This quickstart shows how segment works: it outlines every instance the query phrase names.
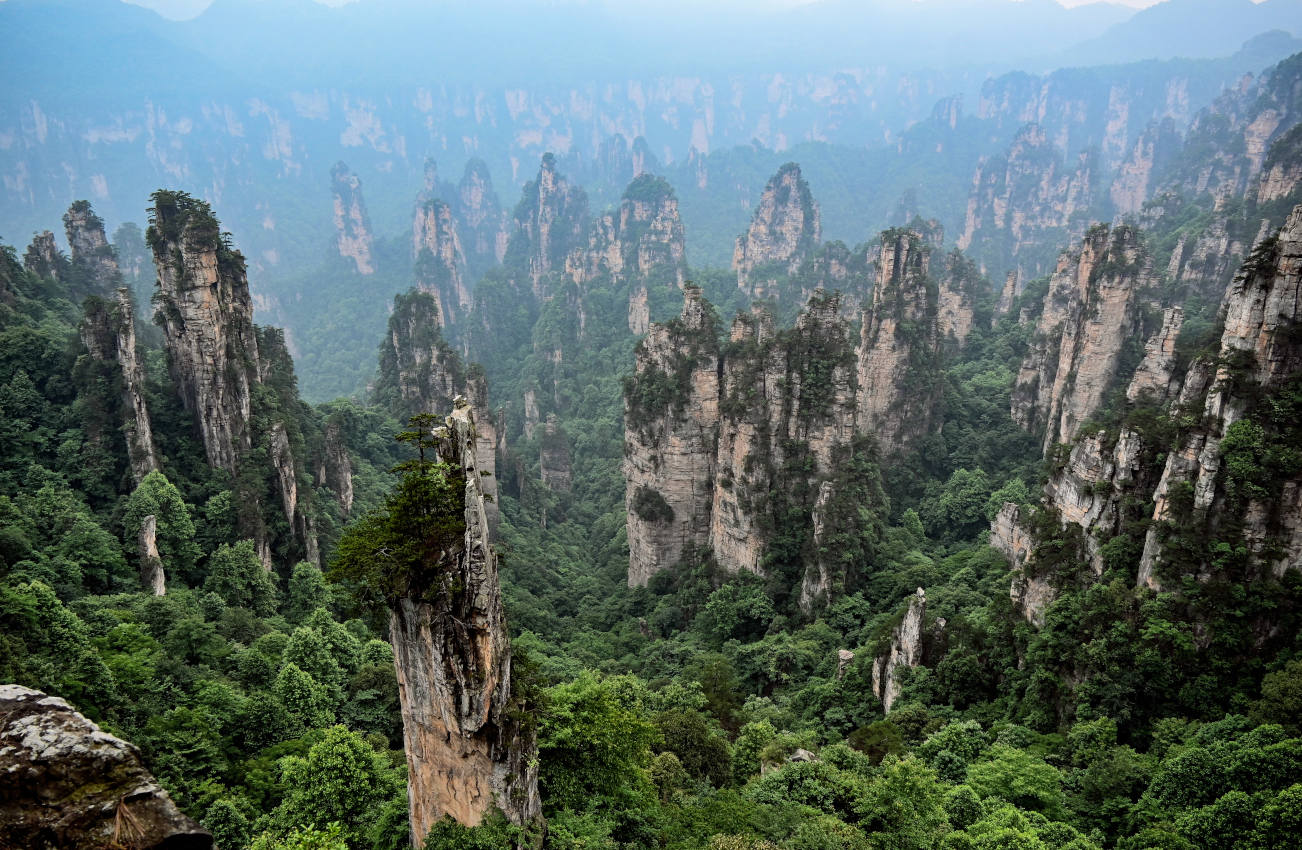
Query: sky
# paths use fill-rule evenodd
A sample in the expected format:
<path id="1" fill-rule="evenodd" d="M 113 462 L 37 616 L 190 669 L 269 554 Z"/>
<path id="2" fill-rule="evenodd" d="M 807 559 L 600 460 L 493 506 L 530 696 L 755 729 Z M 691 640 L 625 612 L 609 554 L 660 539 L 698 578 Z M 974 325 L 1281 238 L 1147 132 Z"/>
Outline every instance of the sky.
<path id="1" fill-rule="evenodd" d="M 164 17 L 181 20 L 195 17 L 211 4 L 214 0 L 126 0 L 124 1 L 155 10 Z M 1162 0 L 1107 0 L 1110 2 L 1135 8 L 1146 8 Z M 760 4 L 787 8 L 818 0 L 768 0 Z M 1062 5 L 1069 8 L 1100 0 L 1056 0 Z M 315 2 L 330 6 L 344 5 L 359 0 L 315 0 Z M 900 2 L 925 2 L 925 0 L 900 0 Z M 630 0 L 612 0 L 617 3 Z"/>

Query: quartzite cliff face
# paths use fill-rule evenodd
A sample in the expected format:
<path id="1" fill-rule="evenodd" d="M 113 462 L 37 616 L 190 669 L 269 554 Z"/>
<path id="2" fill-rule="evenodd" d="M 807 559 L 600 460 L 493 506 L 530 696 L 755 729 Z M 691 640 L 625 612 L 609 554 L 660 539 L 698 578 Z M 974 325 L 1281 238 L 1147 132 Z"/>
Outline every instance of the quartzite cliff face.
<path id="1" fill-rule="evenodd" d="M 1302 317 L 1302 207 L 1296 207 L 1279 235 L 1261 244 L 1228 289 L 1223 305 L 1224 326 L 1217 358 L 1198 361 L 1190 367 L 1180 394 L 1180 405 L 1202 412 L 1200 420 L 1169 454 L 1154 496 L 1154 523 L 1147 536 L 1140 566 L 1140 581 L 1155 587 L 1172 581 L 1190 565 L 1167 555 L 1168 541 L 1174 535 L 1201 528 L 1209 537 L 1236 522 L 1242 522 L 1242 537 L 1254 561 L 1278 574 L 1302 564 L 1302 476 L 1294 476 L 1243 492 L 1234 489 L 1232 471 L 1226 471 L 1223 443 L 1240 422 L 1240 437 L 1260 432 L 1264 440 L 1286 423 L 1275 422 L 1253 400 L 1279 389 L 1302 369 L 1302 347 L 1293 328 Z"/>
<path id="2" fill-rule="evenodd" d="M 450 206 L 442 201 L 435 199 L 420 203 L 415 212 L 412 231 L 412 247 L 417 287 L 436 297 L 441 325 L 446 326 L 466 313 L 472 303 L 466 279 L 465 260 L 455 219 Z"/>
<path id="3" fill-rule="evenodd" d="M 554 156 L 546 154 L 542 160 L 537 178 L 526 185 L 523 196 L 514 213 L 515 231 L 508 243 L 506 257 L 507 264 L 526 268 L 533 293 L 539 297 L 549 297 L 552 293 L 545 280 L 549 273 L 563 269 L 566 257 L 577 247 L 583 246 L 588 216 L 588 203 L 586 195 L 581 189 L 572 186 L 557 173 Z"/>
<path id="4" fill-rule="evenodd" d="M 0 794 L 0 846 L 18 848 L 65 848 L 132 847 L 141 850 L 212 850 L 213 837 L 180 811 L 143 764 L 137 747 L 105 732 L 59 698 L 14 684 L 0 685 L 0 772 L 4 789 Z"/>
<path id="5" fill-rule="evenodd" d="M 91 356 L 100 362 L 117 366 L 121 383 L 121 424 L 124 434 L 132 477 L 137 484 L 149 473 L 159 468 L 148 407 L 144 395 L 145 372 L 136 347 L 134 311 L 129 292 L 123 288 L 118 290 L 114 302 L 94 297 L 87 301 L 86 312 L 80 331 L 82 340 Z"/>
<path id="6" fill-rule="evenodd" d="M 260 330 L 255 327 L 243 256 L 231 246 L 207 204 L 180 193 L 158 192 L 147 235 L 157 270 L 157 307 L 172 377 L 185 409 L 192 415 L 210 465 L 235 476 L 257 440 L 266 441 L 284 512 L 302 556 L 315 560 L 316 546 L 311 517 L 298 497 L 297 482 L 301 475 L 291 451 L 283 414 L 275 409 L 262 411 L 270 420 L 265 433 L 253 434 L 254 388 L 263 383 L 277 395 L 293 384 L 293 366 L 281 334 L 273 329 Z M 264 562 L 270 565 L 272 543 L 263 520 L 242 513 L 242 532 L 254 538 Z"/>
<path id="7" fill-rule="evenodd" d="M 817 249 L 821 240 L 821 224 L 819 208 L 796 163 L 787 163 L 769 181 L 756 208 L 749 229 L 736 240 L 732 264 L 738 275 L 738 286 L 752 298 L 778 299 L 782 297 L 785 280 L 796 271 L 803 260 Z"/>
<path id="8" fill-rule="evenodd" d="M 408 594 L 391 600 L 390 631 L 394 649 L 408 765 L 408 792 L 412 834 L 417 844 L 435 822 L 447 815 L 463 825 L 477 825 L 496 807 L 514 824 L 530 826 L 541 819 L 535 740 L 531 729 L 522 725 L 512 689 L 512 658 L 498 576 L 497 556 L 489 542 L 479 463 L 476 454 L 476 425 L 469 404 L 462 400 L 444 425 L 435 431 L 438 456 L 464 479 L 464 535 L 437 563 L 425 565 L 412 579 Z"/>
<path id="9" fill-rule="evenodd" d="M 865 309 L 856 368 L 859 430 L 876 436 L 884 452 L 898 451 L 929 432 L 941 390 L 939 354 L 938 289 L 929 276 L 930 249 L 918 233 L 908 230 L 894 230 L 883 233 L 871 305 Z"/>
<path id="10" fill-rule="evenodd" d="M 716 316 L 696 287 L 687 287 L 681 316 L 674 322 L 652 326 L 646 338 L 638 345 L 635 378 L 625 386 L 625 448 L 624 467 L 630 564 L 629 585 L 645 585 L 652 575 L 676 564 L 687 547 L 704 545 L 709 541 L 716 443 L 719 424 L 719 351 Z"/>
<path id="11" fill-rule="evenodd" d="M 1127 347 L 1143 329 L 1140 296 L 1150 284 L 1148 261 L 1133 228 L 1098 226 L 1089 231 L 1079 251 L 1063 253 L 1050 280 L 1033 340 L 1016 379 L 1012 399 L 1012 418 L 1025 429 L 1043 429 L 1045 450 L 1055 444 L 1071 442 L 1081 424 L 1097 411 L 1112 383 L 1129 378 L 1118 376 L 1118 366 Z"/>

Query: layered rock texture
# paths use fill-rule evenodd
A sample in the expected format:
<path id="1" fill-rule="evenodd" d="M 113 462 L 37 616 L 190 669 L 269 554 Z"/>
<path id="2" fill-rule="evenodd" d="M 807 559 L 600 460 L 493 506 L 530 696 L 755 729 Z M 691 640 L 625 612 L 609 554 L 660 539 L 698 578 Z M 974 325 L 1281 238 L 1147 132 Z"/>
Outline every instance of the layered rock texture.
<path id="1" fill-rule="evenodd" d="M 717 317 L 696 286 L 685 289 L 684 307 L 677 321 L 654 325 L 636 350 L 636 379 L 626 384 L 624 469 L 630 563 L 628 578 L 630 585 L 645 585 L 652 575 L 675 565 L 689 547 L 708 544 L 714 495 L 714 466 L 719 423 L 720 386 Z"/>
<path id="2" fill-rule="evenodd" d="M 1015 382 L 1012 398 L 1012 416 L 1024 428 L 1043 431 L 1045 448 L 1072 441 L 1082 423 L 1095 413 L 1118 377 L 1119 367 L 1136 333 L 1142 331 L 1141 297 L 1151 284 L 1148 260 L 1134 228 L 1097 226 L 1088 233 L 1079 251 L 1063 253 L 1050 280 L 1033 339 Z"/>
<path id="3" fill-rule="evenodd" d="M 884 452 L 898 451 L 929 432 L 941 390 L 939 357 L 938 288 L 929 276 L 930 248 L 919 233 L 904 228 L 883 233 L 871 305 L 864 312 L 856 369 L 859 429 L 876 436 Z M 961 299 L 954 299 L 955 316 L 961 316 Z"/>
<path id="4" fill-rule="evenodd" d="M 104 732 L 61 699 L 16 684 L 0 685 L 0 830 L 0 846 L 36 850 L 61 850 L 65 848 L 127 847 L 152 850 L 209 850 L 213 847 L 213 837 L 180 811 L 143 764 L 138 749 L 129 743 Z"/>
<path id="5" fill-rule="evenodd" d="M 142 586 L 154 596 L 164 596 L 166 591 L 166 580 L 164 568 L 157 545 L 157 520 L 154 514 L 143 517 L 137 539 L 137 556 L 139 564 L 139 575 Z"/>
<path id="6" fill-rule="evenodd" d="M 470 405 L 462 399 L 444 425 L 435 430 L 438 456 L 463 479 L 464 533 L 436 562 L 422 565 L 410 578 L 406 592 L 391 600 L 390 632 L 395 655 L 408 768 L 408 791 L 412 834 L 418 841 L 439 818 L 450 817 L 463 825 L 476 825 L 497 808 L 514 824 L 529 826 L 541 819 L 534 731 L 520 721 L 522 712 L 513 693 L 511 648 L 501 597 L 496 553 L 490 545 L 476 444 L 476 426 Z"/>
<path id="7" fill-rule="evenodd" d="M 609 275 L 616 283 L 634 276 L 655 283 L 669 282 L 682 287 L 686 270 L 684 229 L 679 214 L 677 198 L 667 181 L 651 175 L 641 175 L 629 185 L 617 210 L 603 215 L 594 222 L 586 247 L 574 251 L 566 259 L 565 269 L 571 279 L 580 284 L 602 275 Z"/>
<path id="8" fill-rule="evenodd" d="M 1262 241 L 1227 289 L 1220 309 L 1219 338 L 1214 350 L 1184 366 L 1177 345 L 1185 313 L 1180 307 L 1167 308 L 1133 369 L 1114 364 L 1113 388 L 1123 387 L 1133 413 L 1119 425 L 1065 437 L 1071 449 L 1054 464 L 1040 508 L 1032 515 L 1015 505 L 1005 505 L 992 526 L 991 541 L 1018 569 L 1010 594 L 1029 620 L 1040 626 L 1075 556 L 1085 560 L 1096 577 L 1109 568 L 1130 567 L 1143 587 L 1177 590 L 1186 577 L 1201 582 L 1252 582 L 1302 565 L 1302 477 L 1293 466 L 1268 460 L 1296 440 L 1295 388 L 1302 366 L 1302 347 L 1292 329 L 1302 317 L 1302 207 L 1296 207 L 1280 233 Z M 1044 315 L 1058 307 L 1051 284 Z"/>
<path id="9" fill-rule="evenodd" d="M 1302 565 L 1301 477 L 1285 468 L 1267 469 L 1265 480 L 1242 481 L 1235 468 L 1268 451 L 1272 441 L 1285 440 L 1294 423 L 1278 420 L 1278 414 L 1255 400 L 1283 391 L 1302 369 L 1302 346 L 1294 329 L 1302 316 L 1302 207 L 1294 208 L 1280 234 L 1260 244 L 1228 289 L 1223 305 L 1224 325 L 1217 358 L 1194 362 L 1184 382 L 1178 402 L 1183 408 L 1202 411 L 1200 421 L 1170 451 L 1154 496 L 1154 522 L 1146 538 L 1140 566 L 1140 581 L 1158 587 L 1191 568 L 1203 570 L 1176 554 L 1175 540 L 1197 530 L 1209 538 L 1238 531 L 1254 562 L 1279 574 Z"/>
<path id="10" fill-rule="evenodd" d="M 144 368 L 136 348 L 134 311 L 128 289 L 120 288 L 113 302 L 98 298 L 88 299 L 85 317 L 80 328 L 80 336 L 91 357 L 115 369 L 121 388 L 121 422 L 132 476 L 137 485 L 149 473 L 159 468 L 149 412 L 144 393 L 145 375 Z"/>
<path id="11" fill-rule="evenodd" d="M 269 451 L 284 513 L 299 551 L 290 554 L 316 560 L 316 543 L 310 514 L 298 497 L 297 482 L 302 476 L 291 450 L 290 438 L 298 433 L 289 417 L 296 399 L 292 360 L 280 331 L 254 327 L 252 308 L 243 255 L 233 248 L 207 204 L 182 193 L 157 192 L 147 235 L 157 270 L 157 317 L 162 327 L 171 375 L 185 410 L 192 415 L 210 465 L 236 477 L 256 441 Z M 259 510 L 241 512 L 242 532 L 254 538 L 264 562 L 270 566 L 273 541 Z M 262 433 L 253 433 L 253 418 L 256 413 L 264 422 Z M 254 394 L 260 385 L 270 392 Z M 256 505 L 257 495 L 247 494 Z"/>
<path id="12" fill-rule="evenodd" d="M 749 229 L 736 240 L 732 264 L 737 273 L 739 288 L 753 298 L 780 299 L 788 277 L 797 271 L 802 261 L 817 249 L 821 240 L 821 222 L 819 209 L 796 163 L 787 163 L 769 180 L 757 205 Z"/>
<path id="13" fill-rule="evenodd" d="M 876 466 L 877 446 L 858 429 L 856 352 L 839 297 L 819 292 L 790 329 L 778 329 L 769 311 L 758 307 L 735 318 L 727 342 L 720 344 L 717 318 L 698 290 L 689 284 L 681 317 L 652 328 L 638 349 L 636 373 L 625 386 L 625 470 L 631 584 L 640 586 L 690 553 L 707 549 L 726 572 L 748 571 L 772 578 L 781 596 L 789 595 L 808 611 L 843 593 L 855 582 L 870 529 L 855 525 L 861 509 L 870 513 L 885 508 Z M 780 566 L 768 562 L 771 548 L 778 539 L 791 548 Z M 855 518 L 845 512 L 853 504 Z"/>
<path id="14" fill-rule="evenodd" d="M 331 186 L 333 205 L 333 220 L 335 232 L 335 246 L 339 256 L 352 262 L 360 275 L 370 275 L 374 273 L 374 241 L 370 223 L 363 198 L 360 178 L 351 172 L 345 163 L 339 161 L 331 170 Z"/>

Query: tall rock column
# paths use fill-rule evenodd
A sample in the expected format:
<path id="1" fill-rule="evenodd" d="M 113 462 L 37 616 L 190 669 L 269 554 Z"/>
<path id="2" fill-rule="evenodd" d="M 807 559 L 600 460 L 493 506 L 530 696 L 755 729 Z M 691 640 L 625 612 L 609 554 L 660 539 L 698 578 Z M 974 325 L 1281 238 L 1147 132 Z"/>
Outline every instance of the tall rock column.
<path id="1" fill-rule="evenodd" d="M 535 297 L 546 298 L 552 294 L 543 281 L 549 272 L 562 269 L 566 258 L 573 249 L 581 245 L 587 225 L 588 213 L 588 199 L 582 189 L 572 186 L 556 170 L 554 156 L 550 153 L 543 155 L 537 178 L 525 186 L 521 200 L 514 212 L 514 231 L 508 243 L 505 257 L 506 265 L 526 268 Z"/>
<path id="2" fill-rule="evenodd" d="M 85 294 L 109 295 L 123 284 L 115 253 L 106 236 L 103 222 L 93 211 L 88 201 L 80 200 L 73 203 L 63 218 L 70 251 L 72 271 L 75 279 L 74 284 Z"/>
<path id="3" fill-rule="evenodd" d="M 787 163 L 770 179 L 764 190 L 747 231 L 736 239 L 732 264 L 738 275 L 738 286 L 752 298 L 781 298 L 784 280 L 798 269 L 802 261 L 816 250 L 821 240 L 821 220 L 818 206 L 797 164 Z"/>
<path id="4" fill-rule="evenodd" d="M 353 262 L 358 273 L 362 275 L 374 274 L 373 236 L 363 196 L 360 178 L 352 173 L 344 162 L 338 162 L 331 170 L 331 186 L 333 202 L 333 218 L 335 230 L 335 246 L 340 256 Z"/>
<path id="5" fill-rule="evenodd" d="M 418 205 L 413 221 L 412 244 L 416 282 L 421 290 L 434 295 L 438 304 L 441 323 L 446 326 L 468 311 L 471 303 L 470 293 L 465 278 L 465 260 L 457 227 L 451 208 L 440 200 L 430 200 Z"/>
<path id="6" fill-rule="evenodd" d="M 628 580 L 630 586 L 645 585 L 652 575 L 676 564 L 687 547 L 704 545 L 709 541 L 715 446 L 719 421 L 719 353 L 715 315 L 697 287 L 687 286 L 680 318 L 663 325 L 653 325 L 637 349 L 636 373 L 625 385 L 625 452 L 626 504 L 630 562 Z"/>
<path id="7" fill-rule="evenodd" d="M 445 425 L 435 430 L 438 456 L 464 480 L 464 532 L 458 542 L 411 576 L 406 593 L 391 601 L 390 627 L 398 682 L 408 769 L 408 793 L 413 842 L 418 847 L 431 826 L 446 815 L 466 826 L 478 825 L 495 807 L 516 825 L 529 825 L 541 819 L 535 734 L 512 712 L 512 658 L 498 576 L 497 556 L 488 539 L 488 525 L 476 451 L 476 426 L 470 404 L 461 398 Z"/>
<path id="8" fill-rule="evenodd" d="M 1035 334 L 1015 382 L 1012 397 L 1012 418 L 1026 429 L 1044 428 L 1044 444 L 1046 451 L 1056 443 L 1070 443 L 1083 423 L 1098 410 L 1114 381 L 1126 379 L 1118 374 L 1120 361 L 1142 328 L 1139 296 L 1150 283 L 1149 264 L 1136 231 L 1126 225 L 1113 228 L 1100 225 L 1088 232 L 1079 251 L 1063 254 L 1051 279 Z"/>
<path id="9" fill-rule="evenodd" d="M 902 450 L 929 431 L 939 405 L 943 382 L 940 366 L 940 339 L 938 317 L 938 288 L 929 276 L 929 249 L 920 234 L 904 228 L 883 232 L 872 305 L 865 310 L 857 356 L 858 430 L 875 435 L 885 454 Z"/>
<path id="10" fill-rule="evenodd" d="M 154 255 L 161 321 L 172 375 L 178 387 L 184 408 L 195 417 L 210 465 L 235 474 L 239 458 L 252 447 L 249 430 L 253 386 L 257 381 L 259 357 L 244 258 L 228 245 L 208 204 L 179 193 L 157 193 L 147 236 Z"/>
<path id="11" fill-rule="evenodd" d="M 116 301 L 111 303 L 99 298 L 89 299 L 85 318 L 80 329 L 81 337 L 92 357 L 103 362 L 114 362 L 122 372 L 122 422 L 133 480 L 138 484 L 150 472 L 159 469 L 149 412 L 144 395 L 145 373 L 136 349 L 133 307 L 128 289 L 122 288 L 117 291 Z"/>

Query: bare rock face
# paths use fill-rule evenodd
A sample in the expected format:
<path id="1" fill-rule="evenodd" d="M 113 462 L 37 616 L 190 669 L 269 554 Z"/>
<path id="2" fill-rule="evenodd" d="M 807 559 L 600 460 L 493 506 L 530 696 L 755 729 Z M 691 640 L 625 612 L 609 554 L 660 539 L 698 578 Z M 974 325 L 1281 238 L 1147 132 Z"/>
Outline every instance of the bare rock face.
<path id="1" fill-rule="evenodd" d="M 975 265 L 956 250 L 945 257 L 943 273 L 939 282 L 937 314 L 938 328 L 941 337 L 952 338 L 962 347 L 975 324 L 976 301 L 986 284 Z"/>
<path id="2" fill-rule="evenodd" d="M 1298 126 L 1286 133 L 1273 143 L 1264 164 L 1257 190 L 1256 197 L 1258 205 L 1269 203 L 1297 193 L 1302 187 L 1302 126 Z"/>
<path id="3" fill-rule="evenodd" d="M 235 474 L 239 458 L 251 448 L 250 422 L 252 387 L 257 381 L 259 356 L 243 256 L 225 245 L 218 222 L 205 202 L 170 194 L 157 198 L 148 235 L 158 273 L 159 310 L 171 369 L 185 407 L 198 423 L 209 465 Z"/>
<path id="4" fill-rule="evenodd" d="M 821 240 L 821 220 L 818 206 L 801 174 L 799 166 L 788 162 L 768 182 L 757 206 L 748 230 L 736 240 L 732 264 L 738 275 L 738 286 L 752 298 L 781 298 L 785 279 L 797 270 L 804 259 L 816 250 Z"/>
<path id="5" fill-rule="evenodd" d="M 1019 292 L 1017 271 L 1009 271 L 1006 276 L 1005 282 L 995 308 L 995 315 L 1000 316 L 1005 315 L 1010 312 Z"/>
<path id="6" fill-rule="evenodd" d="M 344 162 L 337 162 L 331 170 L 331 186 L 333 201 L 333 218 L 335 230 L 335 245 L 340 256 L 353 262 L 358 273 L 362 275 L 374 274 L 373 236 L 363 197 L 360 178 L 352 173 Z"/>
<path id="7" fill-rule="evenodd" d="M 1107 432 L 1102 431 L 1082 438 L 1075 443 L 1065 466 L 1051 476 L 1045 488 L 1045 501 L 1057 511 L 1061 523 L 1077 525 L 1083 532 L 1084 549 L 1095 575 L 1102 575 L 1104 567 L 1099 545 L 1117 535 L 1121 528 L 1123 496 L 1139 487 L 1146 467 L 1143 442 L 1135 430 L 1123 429 L 1114 444 L 1110 443 Z"/>
<path id="8" fill-rule="evenodd" d="M 1179 140 L 1172 120 L 1167 120 L 1150 124 L 1136 141 L 1129 154 L 1119 167 L 1109 191 L 1114 210 L 1118 214 L 1137 214 L 1149 198 L 1155 183 L 1155 177 L 1178 148 Z"/>
<path id="9" fill-rule="evenodd" d="M 464 475 L 464 534 L 459 544 L 412 577 L 408 592 L 390 601 L 390 625 L 404 729 L 412 834 L 417 844 L 435 822 L 447 816 L 466 826 L 478 825 L 495 807 L 516 825 L 531 825 L 541 820 L 535 732 L 520 723 L 511 684 L 512 658 L 498 575 L 497 555 L 488 540 L 488 525 L 476 447 L 476 424 L 469 403 L 461 399 L 444 427 L 437 430 L 439 458 Z"/>
<path id="10" fill-rule="evenodd" d="M 1039 125 L 1032 123 L 1023 128 L 1003 155 L 983 161 L 976 170 L 965 216 L 964 228 L 956 243 L 960 250 L 979 250 L 982 255 L 998 257 L 1033 278 L 1044 271 L 1022 256 L 1027 250 L 1036 248 L 1056 231 L 1076 228 L 1092 203 L 1091 179 L 1094 166 L 1089 153 L 1083 153 L 1075 163 L 1063 163 L 1053 143 Z"/>
<path id="11" fill-rule="evenodd" d="M 88 299 L 85 317 L 80 328 L 80 336 L 91 356 L 100 361 L 117 365 L 121 372 L 122 386 L 122 424 L 133 479 L 137 485 L 149 473 L 159 468 L 149 412 L 144 394 L 145 377 L 144 368 L 136 349 L 134 310 L 128 290 L 120 287 L 113 303 L 99 298 Z"/>
<path id="12" fill-rule="evenodd" d="M 577 249 L 566 258 L 565 269 L 570 278 L 580 284 L 604 273 L 617 282 L 632 276 L 668 280 L 681 287 L 685 279 L 686 268 L 684 230 L 679 214 L 677 198 L 669 184 L 662 179 L 648 174 L 636 178 L 628 187 L 617 211 L 605 214 L 594 223 L 586 248 Z"/>
<path id="13" fill-rule="evenodd" d="M 929 432 L 942 386 L 936 375 L 919 374 L 919 370 L 936 371 L 939 352 L 938 289 L 929 276 L 930 249 L 917 232 L 897 229 L 883 233 L 872 304 L 864 313 L 860 343 L 857 354 L 858 430 L 875 435 L 885 454 L 903 450 L 913 441 Z"/>
<path id="14" fill-rule="evenodd" d="M 1005 502 L 992 522 L 989 540 L 990 545 L 1002 553 L 1014 568 L 1019 568 L 1026 563 L 1032 551 L 1033 541 L 1029 532 L 1022 523 L 1021 506 L 1013 502 Z"/>
<path id="15" fill-rule="evenodd" d="M 537 178 L 526 185 L 521 202 L 516 208 L 514 224 L 515 230 L 508 243 L 507 254 L 519 261 L 528 268 L 534 295 L 544 299 L 552 294 L 544 284 L 544 278 L 550 271 L 563 269 L 565 260 L 576 247 L 583 245 L 588 216 L 588 200 L 583 190 L 572 186 L 556 171 L 555 158 L 549 153 L 543 156 Z"/>
<path id="16" fill-rule="evenodd" d="M 317 476 L 317 484 L 326 486 L 335 493 L 340 509 L 341 515 L 346 518 L 351 514 L 354 498 L 354 490 L 352 470 L 352 462 L 343 438 L 341 425 L 337 418 L 331 418 L 326 425 L 324 436 L 323 455 Z"/>
<path id="17" fill-rule="evenodd" d="M 311 561 L 315 560 L 316 542 L 311 518 L 299 503 L 296 483 L 300 473 L 290 450 L 285 425 L 278 412 L 263 434 L 251 433 L 255 389 L 260 383 L 273 392 L 293 384 L 293 363 L 280 330 L 255 328 L 243 255 L 233 248 L 207 204 L 182 193 L 156 192 L 147 237 L 157 270 L 157 306 L 171 373 L 183 405 L 191 415 L 203 442 L 208 464 L 236 476 L 256 439 L 267 441 L 284 508 L 295 537 Z M 260 513 L 254 512 L 255 520 L 246 520 L 241 532 L 254 539 L 265 565 L 270 568 L 271 541 Z"/>
<path id="18" fill-rule="evenodd" d="M 1221 445 L 1231 428 L 1247 414 L 1253 395 L 1277 388 L 1302 368 L 1302 347 L 1293 328 L 1302 315 L 1302 208 L 1294 208 L 1280 234 L 1259 246 L 1230 286 L 1223 303 L 1224 326 L 1218 359 L 1194 363 L 1185 379 L 1179 403 L 1195 407 L 1201 399 L 1202 422 L 1186 434 L 1176 449 L 1170 452 L 1154 496 L 1155 509 L 1140 565 L 1140 583 L 1160 586 L 1165 540 L 1176 525 L 1186 532 L 1226 521 L 1226 514 L 1239 513 L 1244 523 L 1243 535 L 1256 561 L 1278 573 L 1302 565 L 1302 538 L 1295 510 L 1302 480 L 1285 480 L 1278 496 L 1250 499 L 1246 506 L 1232 500 L 1221 472 L 1223 461 Z"/>
<path id="19" fill-rule="evenodd" d="M 635 378 L 625 392 L 625 453 L 626 505 L 630 563 L 628 581 L 631 586 L 645 585 L 652 575 L 677 563 L 686 548 L 709 543 L 716 443 L 719 424 L 719 348 L 716 333 L 717 320 L 697 287 L 687 286 L 681 315 L 676 322 L 653 326 L 637 348 Z M 663 393 L 650 391 L 662 386 L 670 391 Z"/>
<path id="20" fill-rule="evenodd" d="M 465 278 L 465 260 L 455 218 L 450 207 L 440 200 L 434 199 L 418 205 L 413 219 L 412 246 L 417 286 L 423 291 L 432 294 L 438 302 L 440 323 L 445 327 L 466 313 L 471 306 L 471 297 Z"/>
<path id="21" fill-rule="evenodd" d="M 645 584 L 653 573 L 673 566 L 689 548 L 709 546 L 722 571 L 762 573 L 773 530 L 791 516 L 802 515 L 812 522 L 814 538 L 800 584 L 791 589 L 808 609 L 843 592 L 849 580 L 843 563 L 821 554 L 830 538 L 835 504 L 848 498 L 838 488 L 859 486 L 858 480 L 841 481 L 841 471 L 856 449 L 855 358 L 838 296 L 820 294 L 811 300 L 792 329 L 777 331 L 771 315 L 760 306 L 737 317 L 723 349 L 717 342 L 717 321 L 695 287 L 688 286 L 682 317 L 664 325 L 653 325 L 639 349 L 637 374 L 626 386 L 626 472 L 631 585 Z"/>
<path id="22" fill-rule="evenodd" d="M 1116 375 L 1126 342 L 1140 329 L 1139 293 L 1149 284 L 1148 264 L 1133 228 L 1099 226 L 1089 231 L 1079 252 L 1062 255 L 1050 282 L 1034 339 L 1023 362 L 1012 394 L 1012 418 L 1027 429 L 1045 428 L 1044 448 L 1073 440 L 1080 425 L 1097 410 Z"/>
<path id="23" fill-rule="evenodd" d="M 139 573 L 142 586 L 154 596 L 164 596 L 166 591 L 164 566 L 156 544 L 157 525 L 156 516 L 151 514 L 143 518 L 138 536 L 137 555 L 139 563 Z"/>
<path id="24" fill-rule="evenodd" d="M 144 766 L 136 746 L 104 732 L 61 699 L 16 684 L 0 685 L 0 778 L 0 846 L 38 850 L 109 847 L 130 847 L 142 850 L 212 850 L 213 837 L 180 811 Z"/>
<path id="25" fill-rule="evenodd" d="M 69 246 L 73 275 L 77 278 L 75 282 L 83 293 L 108 296 L 124 284 L 117 262 L 115 253 L 105 234 L 103 222 L 93 211 L 88 201 L 81 200 L 73 203 L 63 218 Z"/>
<path id="26" fill-rule="evenodd" d="M 874 693 L 881 700 L 884 712 L 889 713 L 900 692 L 900 684 L 896 674 L 900 667 L 918 667 L 926 661 L 928 638 L 926 620 L 926 596 L 923 588 L 918 588 L 914 596 L 910 598 L 907 608 L 901 620 L 891 632 L 889 649 L 874 660 L 872 671 L 872 685 Z M 935 624 L 942 629 L 945 623 L 942 619 Z"/>
<path id="27" fill-rule="evenodd" d="M 638 336 L 645 334 L 649 329 L 650 324 L 649 291 L 644 287 L 640 287 L 629 296 L 628 326 L 631 333 Z"/>
<path id="28" fill-rule="evenodd" d="M 568 437 L 554 414 L 549 414 L 540 434 L 540 472 L 543 485 L 556 492 L 569 492 L 572 485 L 572 462 Z"/>
<path id="29" fill-rule="evenodd" d="M 1179 376 L 1176 372 L 1176 356 L 1175 347 L 1184 319 L 1183 309 L 1179 305 L 1168 308 L 1164 313 L 1162 327 L 1146 343 L 1144 356 L 1127 389 L 1127 399 L 1132 402 L 1147 399 L 1150 403 L 1161 404 L 1174 397 L 1179 390 Z"/>
<path id="30" fill-rule="evenodd" d="M 62 281 L 68 274 L 68 259 L 57 246 L 54 235 L 51 231 L 46 230 L 34 236 L 24 254 L 23 265 L 26 270 L 40 277 Z"/>

